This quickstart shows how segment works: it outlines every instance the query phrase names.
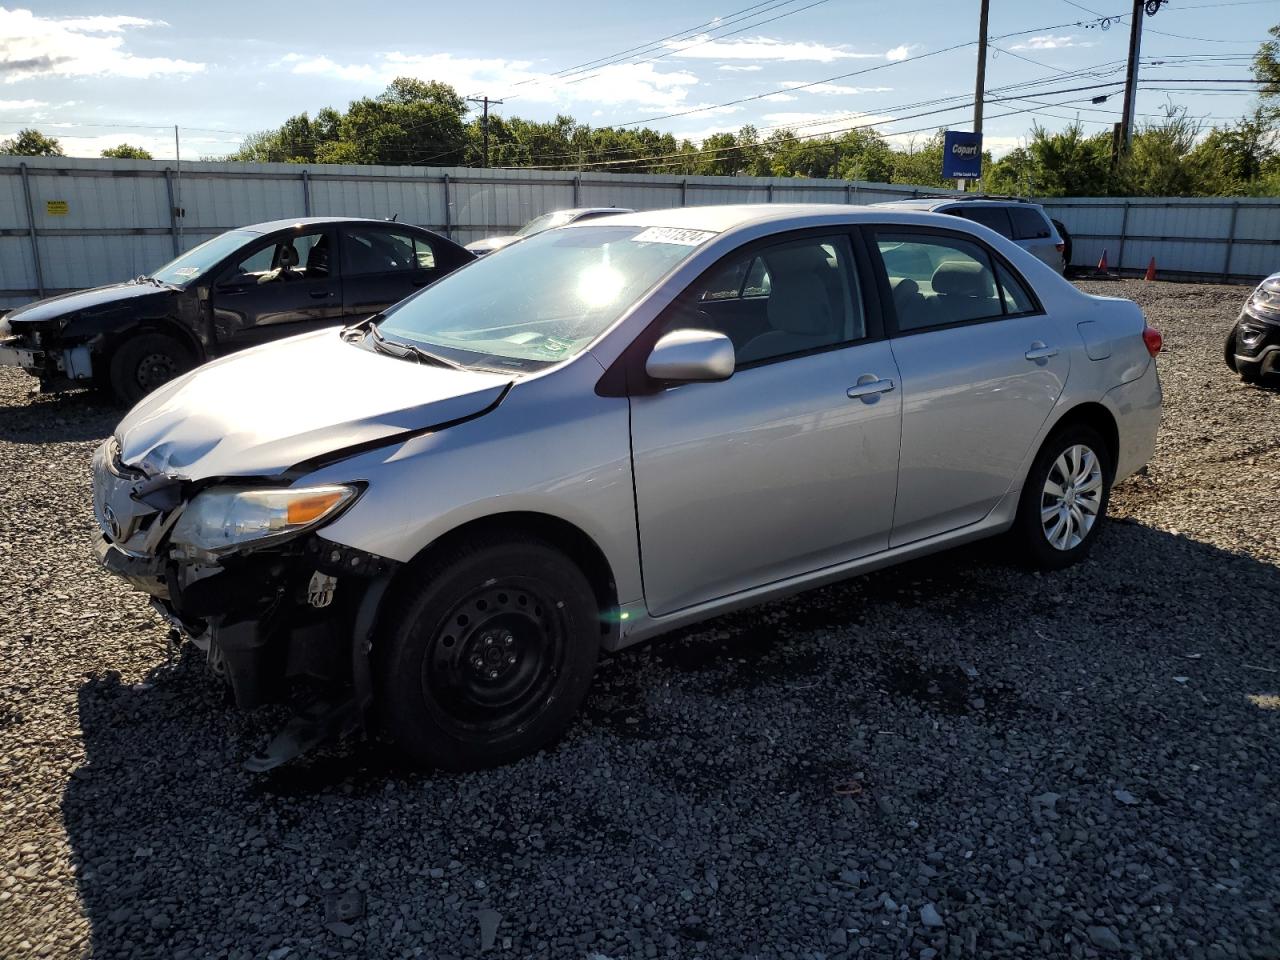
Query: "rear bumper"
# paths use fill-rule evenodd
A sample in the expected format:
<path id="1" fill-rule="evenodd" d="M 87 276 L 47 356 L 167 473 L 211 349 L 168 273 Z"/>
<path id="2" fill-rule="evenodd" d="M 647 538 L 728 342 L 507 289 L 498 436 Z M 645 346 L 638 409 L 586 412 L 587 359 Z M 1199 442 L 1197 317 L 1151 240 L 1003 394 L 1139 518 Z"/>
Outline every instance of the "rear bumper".
<path id="1" fill-rule="evenodd" d="M 1103 401 L 1115 418 L 1119 440 L 1115 476 L 1113 482 L 1117 483 L 1135 473 L 1148 463 L 1154 454 L 1162 411 L 1162 394 L 1156 361 L 1152 360 L 1142 375 L 1110 390 L 1104 396 Z"/>

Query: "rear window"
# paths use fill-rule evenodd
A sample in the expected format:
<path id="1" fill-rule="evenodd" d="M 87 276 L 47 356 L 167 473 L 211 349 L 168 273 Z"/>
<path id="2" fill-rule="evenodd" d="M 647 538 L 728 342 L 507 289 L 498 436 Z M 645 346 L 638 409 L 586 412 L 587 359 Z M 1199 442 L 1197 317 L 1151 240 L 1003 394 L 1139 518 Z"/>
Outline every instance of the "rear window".
<path id="1" fill-rule="evenodd" d="M 1007 238 L 1012 237 L 1009 214 L 1003 207 L 993 207 L 966 206 L 952 209 L 947 212 L 986 226 Z"/>
<path id="2" fill-rule="evenodd" d="M 1013 226 L 1013 239 L 1017 240 L 1036 239 L 1045 239 L 1051 237 L 1050 226 L 1044 215 L 1037 209 L 1022 207 L 1008 210 Z"/>

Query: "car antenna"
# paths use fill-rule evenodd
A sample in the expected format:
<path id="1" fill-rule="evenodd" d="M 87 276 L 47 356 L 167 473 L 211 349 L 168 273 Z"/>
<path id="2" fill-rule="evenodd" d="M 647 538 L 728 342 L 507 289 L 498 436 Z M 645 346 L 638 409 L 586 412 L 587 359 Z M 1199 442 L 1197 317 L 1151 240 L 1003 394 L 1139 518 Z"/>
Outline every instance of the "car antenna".
<path id="1" fill-rule="evenodd" d="M 392 216 L 393 217 L 388 218 L 390 222 L 396 222 L 398 218 L 398 211 L 397 213 Z"/>

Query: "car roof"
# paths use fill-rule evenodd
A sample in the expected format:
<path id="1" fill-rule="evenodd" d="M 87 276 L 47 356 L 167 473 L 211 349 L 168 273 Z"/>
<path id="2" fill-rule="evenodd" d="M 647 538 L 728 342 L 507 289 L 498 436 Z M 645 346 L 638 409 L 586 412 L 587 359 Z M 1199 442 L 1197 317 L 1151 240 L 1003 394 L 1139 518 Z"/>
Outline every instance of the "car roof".
<path id="1" fill-rule="evenodd" d="M 582 207 L 580 208 L 572 208 L 560 209 L 553 211 L 549 211 L 549 213 L 560 214 L 570 214 L 577 217 L 587 214 L 601 213 L 604 214 L 614 213 L 618 214 L 635 212 L 632 208 L 610 207 Z"/>
<path id="2" fill-rule="evenodd" d="M 411 227 L 415 229 L 425 229 L 410 223 L 373 218 L 338 216 L 314 216 L 276 220 L 243 226 L 237 229 L 252 231 L 265 234 L 298 226 L 343 223 L 363 223 L 384 226 L 394 226 Z"/>
<path id="3" fill-rule="evenodd" d="M 814 203 L 780 204 L 759 203 L 730 205 L 677 207 L 615 215 L 567 225 L 559 229 L 591 229 L 606 225 L 613 226 L 666 227 L 723 233 L 750 225 L 771 225 L 779 228 L 817 226 L 838 222 L 883 222 L 892 209 L 879 205 L 857 205 Z M 911 222 L 912 215 L 927 218 L 935 217 L 927 209 L 901 210 L 894 218 L 900 222 Z"/>
<path id="4" fill-rule="evenodd" d="M 876 206 L 918 210 L 933 210 L 943 206 L 959 203 L 966 205 L 1006 207 L 1014 205 L 1040 208 L 1039 204 L 1034 201 L 1018 198 L 975 196 L 939 196 L 886 201 L 878 202 Z"/>

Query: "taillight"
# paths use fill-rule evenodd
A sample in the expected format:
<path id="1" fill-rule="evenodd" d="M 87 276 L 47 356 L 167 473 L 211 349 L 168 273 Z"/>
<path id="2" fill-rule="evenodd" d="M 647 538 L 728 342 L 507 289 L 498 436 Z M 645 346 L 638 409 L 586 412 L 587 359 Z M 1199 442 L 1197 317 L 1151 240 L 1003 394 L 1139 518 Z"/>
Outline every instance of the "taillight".
<path id="1" fill-rule="evenodd" d="M 1155 358 L 1162 348 L 1163 339 L 1161 333 L 1156 329 L 1146 324 L 1142 332 L 1142 338 L 1147 350 L 1151 357 Z"/>
<path id="2" fill-rule="evenodd" d="M 1057 252 L 1061 253 L 1065 253 L 1065 243 L 1060 242 L 1055 245 Z"/>

